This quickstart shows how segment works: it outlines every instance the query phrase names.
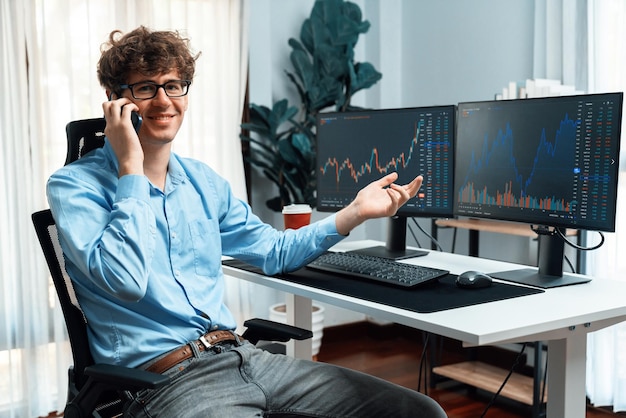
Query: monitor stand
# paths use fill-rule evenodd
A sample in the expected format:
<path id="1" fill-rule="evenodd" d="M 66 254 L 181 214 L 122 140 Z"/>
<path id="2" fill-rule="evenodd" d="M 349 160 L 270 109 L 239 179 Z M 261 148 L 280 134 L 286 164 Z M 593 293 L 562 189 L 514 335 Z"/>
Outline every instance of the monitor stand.
<path id="1" fill-rule="evenodd" d="M 428 251 L 409 249 L 406 248 L 406 239 L 407 217 L 397 215 L 389 218 L 386 245 L 365 248 L 350 251 L 350 252 L 360 254 L 379 257 L 396 260 L 411 258 L 427 255 Z"/>
<path id="2" fill-rule="evenodd" d="M 585 283 L 591 281 L 591 277 L 568 274 L 563 274 L 564 242 L 564 238 L 554 231 L 549 231 L 546 229 L 538 229 L 539 238 L 538 270 L 531 268 L 490 273 L 491 277 L 507 281 L 542 288 L 550 288 Z M 564 234 L 565 230 L 561 230 Z"/>

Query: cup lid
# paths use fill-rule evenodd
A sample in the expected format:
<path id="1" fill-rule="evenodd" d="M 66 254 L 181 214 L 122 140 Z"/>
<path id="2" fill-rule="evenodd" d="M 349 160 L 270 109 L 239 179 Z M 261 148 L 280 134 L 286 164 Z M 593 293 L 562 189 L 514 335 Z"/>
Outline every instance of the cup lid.
<path id="1" fill-rule="evenodd" d="M 306 204 L 291 204 L 283 207 L 282 212 L 284 214 L 296 214 L 311 213 L 312 209 L 310 205 Z"/>

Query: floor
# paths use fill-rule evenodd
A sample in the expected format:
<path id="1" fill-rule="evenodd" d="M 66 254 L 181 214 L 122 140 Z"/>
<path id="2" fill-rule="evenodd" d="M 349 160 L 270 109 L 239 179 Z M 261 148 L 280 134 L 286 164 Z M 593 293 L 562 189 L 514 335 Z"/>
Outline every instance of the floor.
<path id="1" fill-rule="evenodd" d="M 422 359 L 424 335 L 419 331 L 398 325 L 378 325 L 364 322 L 350 325 L 323 329 L 325 334 L 316 360 L 339 365 L 366 372 L 407 387 L 424 391 L 439 402 L 451 418 L 474 418 L 478 417 L 519 418 L 533 417 L 533 412 L 530 406 L 514 401 L 499 397 L 486 409 L 492 398 L 492 394 L 478 390 L 472 390 L 467 386 L 450 381 L 437 382 L 433 389 L 427 372 L 428 364 L 423 365 L 420 372 L 420 357 Z M 450 340 L 440 339 L 437 344 L 438 360 L 443 364 L 466 360 L 467 351 L 461 347 L 460 343 Z M 512 365 L 517 355 L 502 353 L 503 350 L 494 349 L 484 355 L 499 366 Z M 626 413 L 613 413 L 606 409 L 587 406 L 586 418 L 608 418 L 625 417 Z M 518 372 L 525 373 L 532 373 L 522 367 Z M 430 357 L 428 352 L 425 358 Z"/>

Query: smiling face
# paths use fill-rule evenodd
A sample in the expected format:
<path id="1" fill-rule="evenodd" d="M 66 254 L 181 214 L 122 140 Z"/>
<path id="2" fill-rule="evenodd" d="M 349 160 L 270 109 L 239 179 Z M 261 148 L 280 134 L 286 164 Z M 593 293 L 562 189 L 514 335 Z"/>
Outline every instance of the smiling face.
<path id="1" fill-rule="evenodd" d="M 183 122 L 184 116 L 188 106 L 188 96 L 176 97 L 168 97 L 163 88 L 158 88 L 156 96 L 150 99 L 134 99 L 129 88 L 122 91 L 122 96 L 126 97 L 133 101 L 139 108 L 139 114 L 143 117 L 143 122 L 139 134 L 140 141 L 145 146 L 151 144 L 155 145 L 169 143 L 174 139 Z M 127 84 L 131 85 L 140 82 L 149 81 L 160 85 L 173 80 L 181 80 L 178 71 L 172 71 L 167 73 L 148 77 L 139 73 L 131 73 L 128 78 Z"/>

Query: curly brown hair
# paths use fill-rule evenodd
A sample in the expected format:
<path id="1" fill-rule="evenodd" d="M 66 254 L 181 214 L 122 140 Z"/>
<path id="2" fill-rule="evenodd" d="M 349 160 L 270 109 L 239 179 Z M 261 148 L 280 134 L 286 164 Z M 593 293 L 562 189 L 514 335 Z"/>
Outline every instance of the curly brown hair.
<path id="1" fill-rule="evenodd" d="M 120 30 L 114 30 L 109 36 L 108 42 L 102 45 L 97 71 L 99 81 L 102 86 L 120 96 L 121 92 L 119 86 L 127 83 L 128 76 L 132 71 L 148 76 L 163 74 L 177 69 L 182 80 L 193 80 L 195 69 L 195 63 L 200 54 L 193 55 L 189 46 L 189 39 L 182 37 L 178 32 L 170 31 L 152 31 L 142 25 L 136 29 L 124 35 Z"/>

